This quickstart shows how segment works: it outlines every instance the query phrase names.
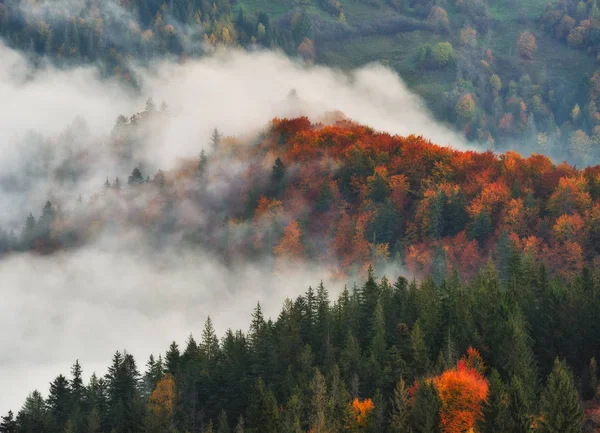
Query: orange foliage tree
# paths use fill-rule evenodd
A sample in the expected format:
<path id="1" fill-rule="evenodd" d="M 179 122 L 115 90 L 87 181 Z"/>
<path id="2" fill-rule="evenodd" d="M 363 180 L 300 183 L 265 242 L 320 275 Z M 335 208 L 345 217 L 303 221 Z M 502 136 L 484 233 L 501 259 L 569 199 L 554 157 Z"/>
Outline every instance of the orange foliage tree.
<path id="1" fill-rule="evenodd" d="M 439 376 L 433 379 L 442 404 L 440 417 L 442 433 L 459 433 L 472 432 L 483 414 L 483 405 L 488 397 L 489 387 L 487 380 L 482 376 L 483 363 L 477 351 L 470 348 L 467 356 L 459 361 L 456 368 L 446 371 Z"/>
<path id="2" fill-rule="evenodd" d="M 348 426 L 348 429 L 353 432 L 358 431 L 362 431 L 366 429 L 369 421 L 369 417 L 375 407 L 373 401 L 370 399 L 360 400 L 357 398 L 355 398 L 350 405 L 350 410 L 352 415 L 350 421 L 350 426 Z"/>
<path id="3" fill-rule="evenodd" d="M 170 373 L 166 373 L 158 382 L 155 389 L 149 397 L 148 408 L 151 415 L 149 430 L 154 431 L 168 431 L 172 423 L 174 408 L 174 403 L 176 395 L 175 381 L 173 377 Z"/>

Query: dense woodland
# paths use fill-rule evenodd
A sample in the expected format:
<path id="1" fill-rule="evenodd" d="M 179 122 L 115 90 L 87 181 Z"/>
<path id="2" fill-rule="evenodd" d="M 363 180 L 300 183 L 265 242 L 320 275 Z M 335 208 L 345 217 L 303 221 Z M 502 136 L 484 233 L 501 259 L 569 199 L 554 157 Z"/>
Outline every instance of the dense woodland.
<path id="1" fill-rule="evenodd" d="M 68 376 L 60 375 L 50 383 L 47 399 L 36 390 L 29 395 L 20 411 L 2 417 L 1 433 L 253 432 L 260 433 L 340 432 L 443 433 L 475 432 L 582 432 L 585 416 L 587 428 L 593 429 L 600 416 L 600 406 L 595 399 L 598 389 L 597 356 L 600 350 L 600 336 L 594 323 L 600 312 L 600 287 L 597 275 L 587 269 L 567 283 L 549 277 L 543 265 L 529 273 L 522 265 L 511 268 L 509 281 L 503 284 L 493 263 L 487 263 L 470 283 L 461 283 L 457 272 L 437 285 L 430 277 L 419 284 L 401 277 L 397 281 L 377 280 L 371 268 L 365 284 L 345 289 L 332 304 L 323 283 L 285 304 L 276 320 L 266 319 L 257 304 L 247 332 L 230 330 L 219 340 L 208 317 L 199 342 L 191 335 L 182 349 L 174 341 L 164 355 L 150 356 L 144 369 L 127 351 L 116 352 L 105 374 L 94 373 L 86 385 L 82 377 L 84 367 L 76 361 Z"/>
<path id="2" fill-rule="evenodd" d="M 224 46 L 282 48 L 287 54 L 334 66 L 359 66 L 352 56 L 383 62 L 398 70 L 425 98 L 438 117 L 451 123 L 469 139 L 484 147 L 542 153 L 581 166 L 600 162 L 600 70 L 597 66 L 600 17 L 597 1 L 559 0 L 540 10 L 537 0 L 519 2 L 504 0 L 459 0 L 453 1 L 371 0 L 363 4 L 334 0 L 282 0 L 271 6 L 251 1 L 209 0 L 172 1 L 138 0 L 111 2 L 84 0 L 58 2 L 3 0 L 0 4 L 0 34 L 6 44 L 23 52 L 36 64 L 45 59 L 63 67 L 87 63 L 98 65 L 105 74 L 119 77 L 135 86 L 136 79 L 132 66 L 167 57 L 184 61 Z M 376 50 L 379 44 L 406 44 L 410 49 L 397 59 L 387 57 L 386 51 L 368 53 L 352 48 L 362 38 L 374 38 L 372 49 Z M 554 59 L 554 52 L 559 52 L 562 58 Z"/>
<path id="3" fill-rule="evenodd" d="M 184 61 L 223 46 L 278 47 L 309 62 L 333 63 L 336 45 L 364 38 L 392 38 L 400 46 L 408 37 L 413 51 L 389 65 L 436 84 L 434 97 L 427 100 L 437 116 L 451 122 L 470 139 L 497 150 L 518 149 L 529 158 L 516 152 L 464 151 L 438 146 L 418 136 L 400 137 L 378 132 L 331 112 L 320 124 L 304 118 L 272 120 L 259 134 L 229 138 L 217 130 L 197 148 L 199 155 L 165 172 L 143 160 L 145 145 L 169 119 L 169 108 L 149 100 L 142 112 L 118 118 L 111 134 L 99 143 L 79 125 L 55 137 L 27 137 L 28 145 L 40 150 L 18 179 L 0 175 L 1 184 L 25 190 L 37 181 L 74 191 L 95 172 L 94 150 L 107 149 L 115 165 L 93 195 L 50 196 L 42 209 L 23 209 L 23 224 L 0 230 L 0 257 L 23 252 L 50 255 L 84 248 L 100 239 L 122 239 L 152 252 L 170 248 L 207 252 L 231 267 L 256 259 L 266 271 L 317 262 L 342 281 L 357 281 L 332 300 L 322 283 L 284 304 L 277 319 L 264 318 L 258 303 L 247 331 L 229 330 L 219 340 L 209 318 L 197 342 L 192 335 L 181 349 L 175 342 L 164 353 L 149 357 L 145 367 L 128 352 L 116 352 L 106 372 L 95 372 L 88 381 L 80 363 L 51 382 L 47 397 L 36 391 L 0 420 L 0 433 L 243 433 L 353 433 L 579 432 L 600 427 L 599 378 L 600 335 L 595 322 L 600 313 L 600 166 L 590 165 L 600 161 L 600 74 L 597 70 L 600 16 L 597 0 L 555 2 L 538 11 L 533 1 L 467 0 L 449 1 L 373 0 L 356 5 L 354 1 L 282 1 L 280 10 L 263 11 L 251 1 L 78 1 L 55 4 L 35 1 L 0 0 L 0 36 L 7 45 L 21 51 L 36 65 L 49 61 L 62 68 L 93 62 L 105 73 L 137 85 L 132 66 L 167 57 Z M 581 67 L 573 79 L 549 55 L 559 50 L 569 68 Z M 405 276 L 393 282 L 383 276 L 387 269 L 402 270 Z"/>
<path id="4" fill-rule="evenodd" d="M 600 312 L 599 232 L 600 228 L 600 166 L 579 170 L 565 164 L 556 165 L 540 154 L 525 159 L 515 153 L 500 155 L 440 147 L 418 137 L 391 136 L 351 122 L 334 112 L 327 124 L 313 124 L 307 118 L 273 120 L 257 137 L 225 138 L 216 130 L 197 160 L 185 162 L 176 170 L 148 175 L 137 166 L 123 182 L 111 175 L 95 195 L 73 204 L 47 202 L 39 219 L 30 214 L 20 235 L 4 236 L 5 254 L 25 249 L 48 255 L 85 245 L 102 235 L 141 227 L 150 245 L 172 244 L 177 238 L 179 247 L 211 249 L 227 264 L 257 256 L 276 267 L 314 260 L 326 265 L 340 278 L 368 273 L 364 285 L 349 285 L 332 303 L 323 284 L 285 303 L 276 321 L 264 317 L 258 304 L 247 332 L 229 330 L 219 341 L 209 319 L 198 343 L 191 335 L 184 348 L 173 343 L 164 354 L 149 358 L 145 369 L 126 351 L 116 353 L 105 375 L 97 371 L 85 385 L 77 362 L 68 377 L 60 375 L 51 383 L 47 399 L 33 391 L 19 411 L 3 417 L 1 433 L 200 432 L 498 432 L 581 432 L 585 423 L 591 430 L 599 420 L 597 356 L 600 350 L 600 336 L 594 323 Z M 148 123 L 156 127 L 169 113 L 149 102 L 145 110 L 128 118 L 120 116 L 110 139 L 111 148 L 126 161 Z M 401 266 L 417 280 L 376 278 L 374 267 Z M 216 198 L 209 192 L 224 178 L 227 185 Z"/>
<path id="5" fill-rule="evenodd" d="M 311 124 L 308 119 L 275 119 L 259 135 L 248 138 L 223 138 L 217 130 L 197 160 L 183 162 L 178 169 L 148 173 L 140 165 L 126 179 L 111 172 L 95 194 L 72 203 L 48 201 L 39 217 L 29 213 L 20 232 L 1 231 L 0 246 L 3 252 L 30 250 L 45 253 L 82 246 L 107 233 L 125 233 L 134 228 L 142 228 L 142 235 L 158 250 L 165 244 L 204 248 L 229 264 L 252 257 L 267 258 L 274 267 L 303 259 L 327 264 L 342 278 L 366 269 L 371 262 L 378 270 L 389 264 L 406 269 L 412 275 L 420 277 L 431 275 L 437 283 L 455 270 L 465 279 L 470 279 L 491 259 L 496 261 L 502 282 L 508 279 L 510 265 L 517 262 L 530 269 L 541 263 L 565 280 L 579 274 L 586 265 L 596 270 L 600 265 L 600 165 L 579 170 L 564 163 L 557 165 L 541 154 L 525 158 L 513 152 L 500 155 L 440 147 L 418 137 L 396 137 L 344 120 L 342 114 L 332 114 L 331 124 Z M 120 116 L 107 146 L 123 161 L 130 161 L 132 153 L 152 130 L 169 117 L 168 109 L 158 110 L 150 100 L 146 110 L 129 118 Z M 43 178 L 74 182 L 89 166 L 84 155 L 73 154 L 53 172 L 37 174 Z"/>

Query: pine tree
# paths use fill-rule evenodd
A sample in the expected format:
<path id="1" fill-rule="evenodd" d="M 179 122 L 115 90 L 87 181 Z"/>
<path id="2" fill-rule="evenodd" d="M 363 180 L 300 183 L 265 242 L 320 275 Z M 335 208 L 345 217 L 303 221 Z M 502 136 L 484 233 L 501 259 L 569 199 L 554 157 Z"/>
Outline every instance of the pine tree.
<path id="1" fill-rule="evenodd" d="M 106 189 L 110 189 L 111 187 L 111 185 L 107 176 L 105 183 L 103 184 L 103 188 Z"/>
<path id="2" fill-rule="evenodd" d="M 99 433 L 102 431 L 101 424 L 101 420 L 99 411 L 95 406 L 90 412 L 87 418 L 87 426 L 86 433 Z"/>
<path id="3" fill-rule="evenodd" d="M 71 382 L 71 395 L 73 403 L 80 406 L 84 404 L 85 392 L 85 387 L 83 382 L 82 374 L 83 376 L 82 368 L 77 359 L 71 368 L 71 373 L 72 377 Z"/>
<path id="4" fill-rule="evenodd" d="M 261 377 L 257 382 L 256 388 L 248 410 L 248 424 L 254 433 L 279 433 L 279 411 L 276 399 L 272 391 L 267 388 Z"/>
<path id="5" fill-rule="evenodd" d="M 49 394 L 47 402 L 48 407 L 59 427 L 62 431 L 69 416 L 71 407 L 71 392 L 69 382 L 63 375 L 59 375 L 50 385 Z"/>
<path id="6" fill-rule="evenodd" d="M 531 430 L 532 421 L 530 413 L 531 405 L 530 398 L 527 392 L 524 388 L 522 381 L 517 376 L 512 376 L 509 391 L 509 405 L 508 405 L 510 421 L 510 431 L 513 433 L 529 433 Z"/>
<path id="7" fill-rule="evenodd" d="M 331 431 L 330 422 L 332 415 L 333 404 L 330 397 L 327 393 L 327 388 L 324 376 L 321 373 L 317 368 L 314 377 L 310 384 L 311 393 L 312 395 L 310 405 L 310 430 L 314 433 L 327 433 Z"/>
<path id="8" fill-rule="evenodd" d="M 214 128 L 214 129 L 211 136 L 211 147 L 215 153 L 218 149 L 222 141 L 222 135 L 217 128 Z"/>
<path id="9" fill-rule="evenodd" d="M 496 433 L 505 429 L 510 425 L 510 421 L 508 418 L 508 396 L 504 384 L 501 379 L 500 375 L 496 369 L 492 369 L 489 378 L 489 396 L 484 408 L 484 424 L 482 429 L 482 433 Z"/>
<path id="10" fill-rule="evenodd" d="M 583 411 L 581 405 L 580 398 L 576 388 L 574 378 L 565 361 L 561 361 L 556 357 L 554 364 L 553 369 L 548 378 L 546 386 L 541 395 L 540 404 L 541 413 L 540 426 L 541 433 L 581 433 L 583 425 Z"/>
<path id="11" fill-rule="evenodd" d="M 207 167 L 208 163 L 208 158 L 204 149 L 202 149 L 200 153 L 198 165 L 198 178 L 202 178 L 203 177 Z"/>
<path id="12" fill-rule="evenodd" d="M 434 385 L 423 381 L 419 386 L 416 392 L 414 405 L 411 414 L 411 423 L 414 433 L 437 433 L 439 428 L 439 416 L 441 405 L 437 392 Z"/>
<path id="13" fill-rule="evenodd" d="M 302 416 L 301 396 L 296 393 L 291 396 L 286 405 L 284 413 L 283 428 L 283 433 L 304 433 L 301 420 Z"/>
<path id="14" fill-rule="evenodd" d="M 118 177 L 116 177 L 114 182 L 113 185 L 113 189 L 118 190 L 122 189 L 121 188 L 121 186 L 120 181 Z"/>
<path id="15" fill-rule="evenodd" d="M 135 167 L 131 174 L 128 178 L 128 185 L 133 186 L 131 185 L 136 185 L 144 183 L 144 178 L 141 172 L 138 168 L 139 167 Z"/>
<path id="16" fill-rule="evenodd" d="M 14 420 L 14 415 L 12 411 L 9 411 L 7 415 L 1 417 L 0 428 L 0 433 L 17 433 L 17 423 L 15 419 Z"/>
<path id="17" fill-rule="evenodd" d="M 17 417 L 18 431 L 23 432 L 27 432 L 46 433 L 47 431 L 45 424 L 46 412 L 46 406 L 43 398 L 40 392 L 36 390 L 31 393 L 26 399 L 22 409 L 19 412 Z"/>
<path id="18" fill-rule="evenodd" d="M 244 424 L 245 426 L 244 419 L 240 414 L 238 421 L 234 430 L 234 433 L 244 433 L 245 431 Z"/>
<path id="19" fill-rule="evenodd" d="M 226 410 L 222 410 L 219 415 L 217 423 L 217 433 L 230 433 L 230 430 L 227 415 L 225 411 Z"/>
<path id="20" fill-rule="evenodd" d="M 170 345 L 165 357 L 165 372 L 171 373 L 174 376 L 176 376 L 179 367 L 180 359 L 180 352 L 177 344 L 174 340 Z"/>
<path id="21" fill-rule="evenodd" d="M 406 388 L 404 380 L 400 379 L 394 390 L 394 395 L 392 401 L 392 409 L 390 415 L 390 422 L 388 428 L 388 433 L 411 433 L 410 414 L 410 410 L 408 396 L 408 391 Z"/>
<path id="22" fill-rule="evenodd" d="M 410 342 L 412 357 L 412 368 L 416 377 L 426 374 L 430 367 L 430 360 L 427 347 L 420 327 L 419 320 L 414 325 L 410 337 Z"/>
<path id="23" fill-rule="evenodd" d="M 210 316 L 208 316 L 206 321 L 202 335 L 202 342 L 200 346 L 201 349 L 209 361 L 213 361 L 218 354 L 219 348 L 219 342 L 214 329 Z"/>
<path id="24" fill-rule="evenodd" d="M 279 182 L 284 178 L 286 170 L 286 168 L 282 160 L 278 157 L 277 157 L 274 164 L 272 168 L 272 178 L 275 182 Z"/>

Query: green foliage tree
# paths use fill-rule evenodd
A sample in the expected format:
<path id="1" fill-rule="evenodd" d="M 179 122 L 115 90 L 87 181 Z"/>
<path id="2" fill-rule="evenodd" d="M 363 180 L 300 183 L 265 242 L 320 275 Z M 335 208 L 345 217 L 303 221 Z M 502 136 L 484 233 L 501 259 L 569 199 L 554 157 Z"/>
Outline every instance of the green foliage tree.
<path id="1" fill-rule="evenodd" d="M 541 415 L 540 424 L 540 431 L 546 433 L 578 433 L 582 431 L 583 423 L 583 412 L 578 394 L 572 374 L 565 361 L 561 361 L 557 358 L 554 363 L 554 367 L 548 378 L 546 386 L 541 395 L 540 402 Z"/>

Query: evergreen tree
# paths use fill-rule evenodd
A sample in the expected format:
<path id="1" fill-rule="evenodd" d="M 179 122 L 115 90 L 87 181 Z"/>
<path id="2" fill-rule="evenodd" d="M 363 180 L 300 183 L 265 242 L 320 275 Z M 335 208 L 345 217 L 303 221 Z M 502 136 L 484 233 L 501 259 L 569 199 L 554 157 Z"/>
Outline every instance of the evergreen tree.
<path id="1" fill-rule="evenodd" d="M 580 400 L 572 374 L 565 361 L 560 361 L 556 358 L 553 369 L 548 378 L 546 386 L 541 395 L 540 404 L 541 413 L 540 424 L 541 426 L 540 431 L 544 433 L 581 433 L 583 425 L 583 412 Z"/>
<path id="2" fill-rule="evenodd" d="M 234 433 L 244 433 L 245 431 L 245 427 L 244 429 L 245 424 L 244 419 L 240 414 L 238 421 L 234 430 Z"/>
<path id="3" fill-rule="evenodd" d="M 219 415 L 217 425 L 217 433 L 230 433 L 230 430 L 227 415 L 225 411 L 226 410 L 222 410 Z"/>
<path id="4" fill-rule="evenodd" d="M 141 172 L 136 166 L 128 178 L 128 185 L 132 186 L 134 185 L 138 185 L 144 183 L 144 178 Z"/>
<path id="5" fill-rule="evenodd" d="M 328 394 L 325 379 L 319 370 L 316 369 L 314 378 L 311 382 L 310 387 L 312 396 L 310 406 L 310 431 L 317 433 L 327 433 L 331 431 L 330 421 L 331 422 L 333 406 L 331 399 Z"/>
<path id="6" fill-rule="evenodd" d="M 411 433 L 410 413 L 410 409 L 408 397 L 408 391 L 406 388 L 404 380 L 400 379 L 394 390 L 394 393 L 392 401 L 392 409 L 390 415 L 390 420 L 388 428 L 388 433 Z"/>
<path id="7" fill-rule="evenodd" d="M 217 128 L 214 128 L 214 129 L 211 136 L 211 143 L 210 143 L 214 153 L 217 151 L 222 141 L 222 135 Z"/>
<path id="8" fill-rule="evenodd" d="M 411 425 L 415 433 L 437 433 L 439 428 L 439 416 L 441 405 L 437 392 L 434 385 L 423 381 L 419 386 L 415 395 L 415 402 L 411 414 Z"/>
<path id="9" fill-rule="evenodd" d="M 489 378 L 489 395 L 484 408 L 484 423 L 482 429 L 482 433 L 496 433 L 505 429 L 510 425 L 510 421 L 508 418 L 508 397 L 505 386 L 501 379 L 499 372 L 495 369 L 492 369 Z"/>
<path id="10" fill-rule="evenodd" d="M 272 179 L 277 183 L 281 182 L 285 175 L 286 169 L 286 168 L 282 160 L 278 157 L 277 157 L 274 164 L 272 168 Z"/>
<path id="11" fill-rule="evenodd" d="M 531 431 L 532 422 L 531 411 L 531 404 L 530 397 L 525 389 L 521 379 L 515 376 L 512 376 L 509 391 L 509 412 L 510 422 L 508 430 L 512 433 L 527 433 Z"/>
<path id="12" fill-rule="evenodd" d="M 71 408 L 71 391 L 69 382 L 63 375 L 59 375 L 50 385 L 49 394 L 47 402 L 48 408 L 59 428 L 61 431 L 63 429 L 69 417 Z"/>
<path id="13" fill-rule="evenodd" d="M 209 361 L 209 362 L 213 361 L 216 357 L 218 353 L 219 349 L 219 342 L 214 329 L 210 316 L 208 316 L 206 321 L 202 335 L 202 342 L 200 348 Z"/>
<path id="14" fill-rule="evenodd" d="M 12 411 L 9 411 L 7 415 L 0 418 L 1 419 L 0 424 L 0 433 L 17 433 L 17 423 L 15 419 L 14 420 L 14 415 Z"/>
<path id="15" fill-rule="evenodd" d="M 26 399 L 22 409 L 19 412 L 17 417 L 18 431 L 25 433 L 50 433 L 46 426 L 45 420 L 46 418 L 46 406 L 43 398 L 40 392 L 36 390 L 31 393 Z"/>
<path id="16" fill-rule="evenodd" d="M 71 368 L 71 394 L 72 400 L 74 404 L 80 406 L 84 404 L 85 394 L 85 387 L 83 381 L 82 374 L 83 376 L 82 368 L 77 359 Z"/>
<path id="17" fill-rule="evenodd" d="M 208 158 L 204 149 L 202 149 L 200 153 L 198 165 L 198 178 L 202 178 L 203 177 L 207 167 L 208 163 Z"/>
<path id="18" fill-rule="evenodd" d="M 88 415 L 87 420 L 87 428 L 84 433 L 101 433 L 102 431 L 101 424 L 101 420 L 99 411 L 95 406 Z"/>
<path id="19" fill-rule="evenodd" d="M 410 336 L 410 343 L 412 359 L 412 368 L 416 377 L 426 374 L 430 367 L 430 360 L 427 347 L 424 340 L 418 320 L 414 325 L 414 326 Z"/>
<path id="20" fill-rule="evenodd" d="M 279 411 L 276 399 L 272 391 L 267 388 L 261 377 L 257 382 L 256 388 L 248 410 L 248 425 L 253 433 L 279 433 Z"/>
<path id="21" fill-rule="evenodd" d="M 180 352 L 177 344 L 174 340 L 169 347 L 169 349 L 166 353 L 165 358 L 165 372 L 170 373 L 174 376 L 177 374 L 180 361 Z"/>

